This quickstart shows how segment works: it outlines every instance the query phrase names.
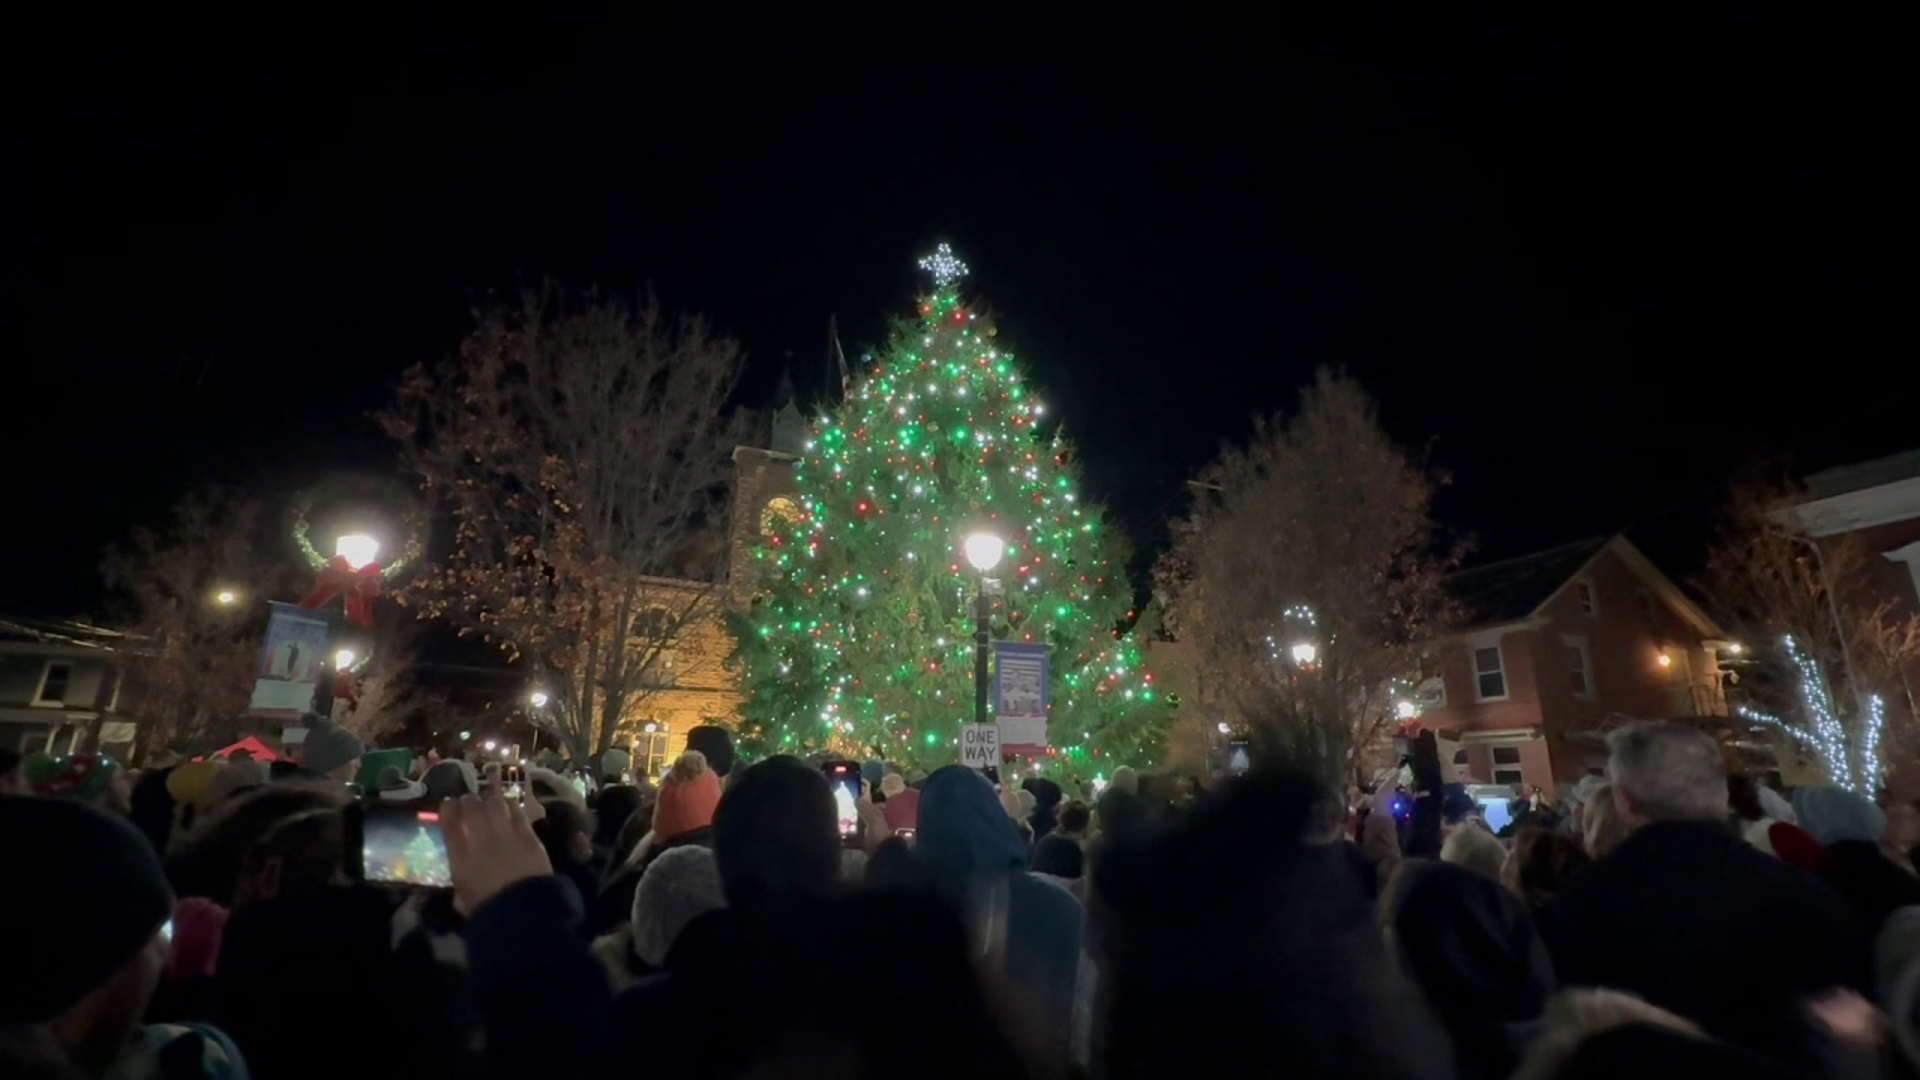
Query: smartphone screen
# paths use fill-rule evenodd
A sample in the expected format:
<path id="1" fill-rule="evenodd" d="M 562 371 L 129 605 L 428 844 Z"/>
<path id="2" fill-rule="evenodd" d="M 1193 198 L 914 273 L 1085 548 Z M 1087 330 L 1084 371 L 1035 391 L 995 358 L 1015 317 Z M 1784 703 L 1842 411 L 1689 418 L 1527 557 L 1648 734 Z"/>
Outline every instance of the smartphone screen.
<path id="1" fill-rule="evenodd" d="M 501 779 L 503 796 L 507 799 L 515 802 L 522 801 L 525 789 L 524 770 L 522 766 L 515 765 L 504 767 L 501 772 Z"/>
<path id="2" fill-rule="evenodd" d="M 1244 775 L 1251 769 L 1250 742 L 1244 739 L 1236 739 L 1229 742 L 1228 747 L 1227 771 L 1230 775 L 1237 776 Z"/>
<path id="3" fill-rule="evenodd" d="M 398 806 L 364 804 L 361 808 L 361 860 L 364 880 L 374 883 L 406 885 L 433 888 L 450 888 L 452 884 L 445 840 L 437 813 Z"/>
<path id="4" fill-rule="evenodd" d="M 861 793 L 861 778 L 858 765 L 852 762 L 828 762 L 821 767 L 833 790 L 840 835 L 844 838 L 851 837 L 858 831 L 859 823 L 856 802 Z"/>

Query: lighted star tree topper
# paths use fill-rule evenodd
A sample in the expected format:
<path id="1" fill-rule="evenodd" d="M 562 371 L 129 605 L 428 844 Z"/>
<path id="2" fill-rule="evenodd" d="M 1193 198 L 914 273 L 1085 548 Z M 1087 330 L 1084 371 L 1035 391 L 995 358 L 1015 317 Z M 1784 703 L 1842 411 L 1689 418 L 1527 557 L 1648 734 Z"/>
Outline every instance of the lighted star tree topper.
<path id="1" fill-rule="evenodd" d="M 973 600 L 978 578 L 960 550 L 966 534 L 987 528 L 1006 540 L 992 616 L 994 638 L 1049 645 L 1049 757 L 1058 772 L 1093 778 L 1120 764 L 1152 764 L 1172 715 L 1130 635 L 1119 631 L 1131 616 L 1126 544 L 1079 495 L 1079 477 L 1070 448 L 1045 422 L 1044 408 L 989 321 L 965 304 L 957 290 L 967 268 L 944 243 L 920 264 L 934 280 L 913 317 L 898 321 L 870 370 L 832 414 L 818 420 L 795 470 L 797 517 L 775 521 L 754 554 L 760 592 L 750 611 L 734 621 L 745 696 L 740 740 L 751 753 L 800 753 L 822 749 L 861 759 L 875 755 L 925 770 L 956 761 L 960 725 L 973 721 Z"/>

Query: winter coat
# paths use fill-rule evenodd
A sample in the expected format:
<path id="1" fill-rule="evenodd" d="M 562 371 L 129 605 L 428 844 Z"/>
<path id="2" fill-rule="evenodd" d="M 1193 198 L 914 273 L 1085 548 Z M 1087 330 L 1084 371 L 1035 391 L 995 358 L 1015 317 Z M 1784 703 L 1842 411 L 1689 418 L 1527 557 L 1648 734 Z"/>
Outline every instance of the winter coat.
<path id="1" fill-rule="evenodd" d="M 1716 822 L 1658 822 L 1638 828 L 1610 854 L 1571 876 L 1559 895 L 1545 935 L 1562 986 L 1616 987 L 1695 1023 L 1711 1034 L 1785 1064 L 1803 1063 L 1813 1041 L 1800 1000 L 1835 986 L 1864 986 L 1867 949 L 1850 932 L 1847 909 L 1838 897 L 1819 881 L 1754 849 L 1724 824 Z"/>
<path id="2" fill-rule="evenodd" d="M 937 893 L 961 910 L 979 935 L 975 946 L 1002 955 L 1007 984 L 1026 995 L 1035 1011 L 1035 1029 L 1059 1040 L 1052 1049 L 1065 1054 L 1071 1033 L 1085 931 L 1085 909 L 1071 893 L 1053 882 L 1026 872 L 1027 847 L 986 780 L 977 773 L 955 764 L 933 772 L 923 788 L 915 854 L 930 873 Z"/>

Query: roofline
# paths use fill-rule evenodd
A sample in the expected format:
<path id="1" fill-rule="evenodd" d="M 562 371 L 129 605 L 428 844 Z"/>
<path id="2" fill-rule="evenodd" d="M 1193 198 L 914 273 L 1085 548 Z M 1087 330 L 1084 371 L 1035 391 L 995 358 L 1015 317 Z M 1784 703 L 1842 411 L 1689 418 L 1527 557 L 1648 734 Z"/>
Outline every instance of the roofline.
<path id="1" fill-rule="evenodd" d="M 1604 553 L 1612 551 L 1663 599 L 1673 607 L 1706 638 L 1725 639 L 1729 636 L 1704 610 L 1690 598 L 1635 545 L 1623 533 L 1617 534 L 1547 597 L 1535 611 L 1536 616 L 1568 584 L 1583 574 Z"/>
<path id="2" fill-rule="evenodd" d="M 1563 550 L 1602 541 L 1602 550 L 1605 546 L 1603 537 L 1588 537 L 1535 551 L 1526 552 L 1498 560 L 1457 569 L 1448 575 L 1449 579 L 1489 570 L 1495 570 L 1507 565 L 1551 554 Z"/>
<path id="3" fill-rule="evenodd" d="M 1623 532 L 1609 538 L 1547 594 L 1524 618 L 1461 627 L 1453 636 L 1488 633 L 1497 630 L 1536 628 L 1546 616 L 1545 609 L 1568 585 L 1585 574 L 1603 554 L 1612 551 L 1663 599 L 1673 607 L 1706 638 L 1727 639 L 1727 633 L 1629 540 Z M 1588 538 L 1525 554 L 1458 573 L 1471 573 L 1527 559 L 1594 542 Z"/>

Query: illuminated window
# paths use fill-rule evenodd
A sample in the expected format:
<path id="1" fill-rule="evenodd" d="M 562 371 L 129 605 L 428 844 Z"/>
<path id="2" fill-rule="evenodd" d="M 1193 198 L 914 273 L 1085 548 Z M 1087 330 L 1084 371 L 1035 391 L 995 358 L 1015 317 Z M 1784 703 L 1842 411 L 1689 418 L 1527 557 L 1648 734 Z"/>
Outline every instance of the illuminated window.
<path id="1" fill-rule="evenodd" d="M 794 526 L 800 519 L 800 509 L 794 501 L 784 496 L 779 496 L 770 500 L 763 509 L 760 516 L 760 529 L 763 535 L 772 535 L 781 528 Z"/>
<path id="2" fill-rule="evenodd" d="M 640 771 L 649 778 L 658 779 L 666 770 L 670 764 L 667 757 L 671 734 L 670 725 L 649 723 L 635 741 L 635 756 L 640 764 Z"/>

